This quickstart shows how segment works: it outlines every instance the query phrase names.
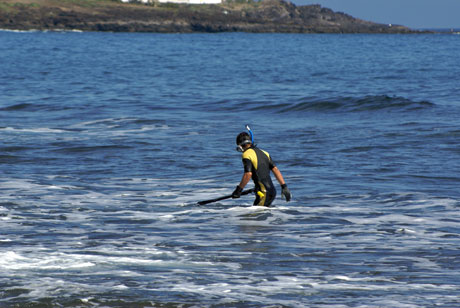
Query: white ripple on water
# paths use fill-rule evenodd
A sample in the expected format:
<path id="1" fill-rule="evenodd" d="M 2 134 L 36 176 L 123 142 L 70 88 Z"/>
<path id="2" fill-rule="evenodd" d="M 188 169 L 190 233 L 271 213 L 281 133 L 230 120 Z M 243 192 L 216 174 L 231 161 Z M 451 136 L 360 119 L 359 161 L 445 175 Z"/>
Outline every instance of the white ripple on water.
<path id="1" fill-rule="evenodd" d="M 20 134 L 27 133 L 48 134 L 55 134 L 66 133 L 66 131 L 64 130 L 52 128 L 43 127 L 31 128 L 22 128 L 4 127 L 0 127 L 0 131 L 1 130 L 8 132 L 16 133 Z"/>
<path id="2" fill-rule="evenodd" d="M 0 253 L 0 267 L 4 274 L 10 272 L 18 271 L 51 270 L 69 270 L 96 266 L 94 263 L 82 260 L 83 258 L 76 258 L 62 253 L 52 254 L 47 254 L 39 258 L 39 254 L 34 253 L 33 257 L 25 257 L 13 251 L 8 251 L 5 253 Z"/>
<path id="3" fill-rule="evenodd" d="M 17 286 L 31 291 L 25 297 L 36 298 L 84 293 L 87 300 L 107 292 L 132 292 L 134 287 L 127 287 L 125 279 L 137 281 L 135 289 L 149 297 L 150 292 L 178 292 L 207 302 L 234 303 L 244 299 L 251 302 L 269 304 L 274 302 L 292 307 L 304 307 L 303 299 L 330 298 L 317 307 L 337 307 L 331 296 L 334 292 L 352 292 L 358 300 L 370 292 L 379 294 L 368 301 L 383 307 L 395 307 L 385 303 L 398 302 L 402 305 L 431 297 L 433 301 L 444 302 L 447 295 L 456 291 L 454 275 L 432 255 L 422 255 L 428 246 L 454 249 L 459 241 L 455 238 L 439 240 L 451 232 L 444 229 L 458 227 L 457 200 L 433 199 L 426 195 L 417 197 L 414 202 L 407 202 L 402 206 L 387 199 L 358 196 L 346 199 L 340 196 L 323 197 L 326 205 L 311 203 L 307 205 L 298 202 L 284 203 L 270 209 L 251 206 L 249 200 L 230 200 L 204 207 L 196 207 L 192 201 L 227 192 L 223 190 L 204 189 L 188 195 L 176 194 L 185 184 L 192 188 L 212 183 L 204 181 L 187 180 L 169 185 L 169 191 L 162 190 L 160 178 L 121 179 L 108 180 L 86 188 L 55 182 L 41 184 L 37 181 L 2 179 L 1 214 L 8 218 L 0 228 L 6 236 L 0 256 L 1 277 L 13 278 Z M 57 209 L 67 218 L 54 227 L 54 244 L 44 241 L 51 211 Z M 20 234 L 9 234 L 8 230 L 25 231 L 24 235 L 36 236 L 34 249 L 15 245 L 26 239 Z M 34 217 L 33 227 L 23 224 L 28 214 Z M 111 282 L 91 281 L 94 276 L 110 278 Z M 69 241 L 65 234 L 77 236 L 74 241 Z M 407 280 L 405 275 L 419 277 L 414 281 Z M 145 281 L 160 281 L 153 287 Z M 424 276 L 431 277 L 429 282 L 422 282 Z M 41 196 L 32 201 L 26 196 Z M 147 202 L 139 204 L 139 195 Z M 167 194 L 171 199 L 162 199 Z"/>
<path id="4" fill-rule="evenodd" d="M 82 122 L 74 124 L 69 126 L 69 128 L 74 129 L 81 129 L 85 132 L 89 134 L 104 134 L 121 137 L 119 136 L 131 135 L 140 133 L 144 132 L 159 131 L 166 131 L 171 129 L 170 125 L 164 124 L 135 124 L 136 121 L 142 120 L 141 118 L 127 117 L 125 118 L 108 118 Z"/>

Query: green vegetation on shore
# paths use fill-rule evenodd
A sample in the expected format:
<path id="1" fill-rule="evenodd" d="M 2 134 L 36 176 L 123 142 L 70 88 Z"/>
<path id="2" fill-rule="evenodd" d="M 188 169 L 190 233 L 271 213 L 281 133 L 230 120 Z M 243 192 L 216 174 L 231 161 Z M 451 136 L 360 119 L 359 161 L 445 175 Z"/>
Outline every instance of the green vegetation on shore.
<path id="1" fill-rule="evenodd" d="M 22 30 L 69 30 L 131 32 L 237 32 L 322 33 L 411 33 L 415 32 L 403 26 L 394 26 L 374 23 L 357 19 L 343 13 L 337 13 L 317 5 L 298 6 L 283 0 L 268 0 L 254 1 L 232 0 L 226 1 L 221 4 L 204 4 L 199 5 L 155 2 L 151 4 L 123 3 L 118 0 L 3 0 L 0 4 L 0 28 Z"/>

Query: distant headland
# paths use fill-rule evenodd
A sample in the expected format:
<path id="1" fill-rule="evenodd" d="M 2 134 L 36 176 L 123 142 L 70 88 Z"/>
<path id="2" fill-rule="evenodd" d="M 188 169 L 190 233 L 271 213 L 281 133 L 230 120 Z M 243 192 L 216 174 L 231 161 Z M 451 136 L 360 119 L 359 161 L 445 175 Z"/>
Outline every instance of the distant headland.
<path id="1" fill-rule="evenodd" d="M 183 33 L 204 32 L 298 33 L 420 33 L 404 26 L 375 23 L 358 19 L 344 13 L 336 12 L 318 5 L 297 6 L 290 2 L 282 0 L 224 0 L 220 3 L 207 4 L 192 4 L 206 2 L 202 0 L 147 0 L 126 2 L 119 0 L 1 0 L 0 5 L 0 28 L 14 30 L 47 30 L 51 31 L 66 30 L 128 32 Z M 215 0 L 208 1 L 221 2 Z"/>

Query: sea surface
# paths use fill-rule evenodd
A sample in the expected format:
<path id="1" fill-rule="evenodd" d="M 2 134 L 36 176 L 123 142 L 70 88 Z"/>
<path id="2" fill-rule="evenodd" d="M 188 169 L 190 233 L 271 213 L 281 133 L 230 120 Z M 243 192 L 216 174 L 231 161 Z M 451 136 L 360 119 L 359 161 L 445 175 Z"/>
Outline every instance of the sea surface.
<path id="1" fill-rule="evenodd" d="M 271 307 L 378 308 L 460 307 L 460 35 L 411 35 L 169 34 L 42 32 L 0 32 L 0 307 Z M 294 198 L 288 203 L 278 196 L 271 208 L 252 206 L 253 195 L 199 206 L 196 202 L 231 194 L 243 174 L 240 154 L 235 151 L 235 137 L 249 124 L 259 147 L 269 152 L 285 178 Z"/>

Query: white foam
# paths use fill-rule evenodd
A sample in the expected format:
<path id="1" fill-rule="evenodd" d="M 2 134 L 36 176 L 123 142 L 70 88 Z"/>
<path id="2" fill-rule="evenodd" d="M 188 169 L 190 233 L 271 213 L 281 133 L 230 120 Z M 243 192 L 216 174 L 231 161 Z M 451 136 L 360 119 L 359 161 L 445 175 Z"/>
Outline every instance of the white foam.
<path id="1" fill-rule="evenodd" d="M 418 233 L 414 230 L 413 230 L 406 228 L 403 228 L 396 230 L 401 233 L 411 234 L 412 235 Z"/>
<path id="2" fill-rule="evenodd" d="M 5 128 L 0 128 L 0 130 L 9 131 L 7 132 L 12 132 L 25 133 L 23 132 L 30 133 L 54 133 L 52 134 L 61 133 L 65 133 L 66 131 L 58 129 L 46 128 L 19 128 L 7 127 L 3 127 Z"/>
<path id="3" fill-rule="evenodd" d="M 18 261 L 23 261 L 28 259 L 17 254 L 13 251 L 8 251 L 4 253 L 0 253 L 0 267 L 6 267 L 11 263 Z"/>
<path id="4" fill-rule="evenodd" d="M 42 31 L 37 29 L 25 30 L 10 29 L 6 29 L 0 28 L 0 31 L 4 32 L 21 33 L 30 33 L 39 32 Z"/>
<path id="5" fill-rule="evenodd" d="M 453 283 L 426 283 L 405 282 L 395 279 L 391 267 L 400 264 L 410 264 L 415 276 L 422 272 L 433 273 L 433 277 L 446 273 L 444 266 L 433 258 L 411 254 L 425 247 L 439 247 L 447 242 L 439 239 L 446 234 L 445 228 L 457 226 L 455 201 L 442 199 L 445 209 L 424 212 L 425 207 L 437 202 L 425 197 L 402 208 L 351 198 L 310 207 L 300 202 L 281 203 L 271 208 L 252 206 L 252 198 L 234 200 L 230 199 L 208 206 L 195 206 L 196 201 L 232 193 L 228 188 L 214 189 L 215 180 L 186 178 L 173 182 L 156 177 L 122 178 L 107 178 L 87 188 L 59 183 L 63 178 L 48 176 L 44 182 L 26 179 L 3 179 L 0 200 L 14 202 L 15 207 L 3 206 L 0 210 L 14 220 L 3 224 L 5 228 L 30 214 L 34 216 L 36 226 L 16 225 L 29 234 L 37 230 L 37 239 L 49 227 L 50 210 L 62 212 L 73 227 L 66 227 L 64 223 L 55 229 L 68 235 L 61 239 L 58 234 L 56 246 L 31 251 L 24 247 L 0 255 L 0 270 L 6 277 L 33 277 L 42 282 L 41 286 L 24 281 L 24 289 L 38 288 L 32 293 L 38 297 L 83 292 L 127 292 L 126 278 L 136 280 L 143 292 L 176 291 L 215 302 L 231 304 L 242 299 L 268 305 L 267 295 L 274 295 L 277 304 L 292 307 L 306 307 L 299 298 L 317 293 L 360 292 L 367 294 L 374 291 L 396 294 L 421 293 L 425 290 L 433 292 L 455 290 Z M 79 285 L 64 277 L 59 280 L 43 280 L 45 276 L 66 271 L 111 278 L 111 282 L 94 285 L 89 281 Z M 329 259 L 336 253 L 357 256 L 369 250 L 357 264 L 351 265 L 352 259 Z M 367 276 L 357 268 L 375 261 L 375 270 L 382 274 Z M 280 267 L 267 268 L 263 263 L 273 253 L 280 257 Z M 283 260 L 287 261 L 286 266 L 299 265 L 290 275 L 284 275 Z M 327 266 L 315 266 L 331 261 L 341 271 L 328 272 Z M 153 279 L 161 280 L 161 286 L 151 290 L 152 285 L 143 283 Z M 62 243 L 75 232 L 74 242 Z M 195 204 L 180 207 L 178 200 Z M 20 236 L 8 238 L 16 243 L 22 240 Z M 389 253 L 372 255 L 380 248 Z M 201 277 L 211 280 L 204 286 Z M 410 253 L 406 259 L 400 257 L 406 252 Z M 126 237 L 117 238 L 111 235 L 121 234 Z M 75 183 L 77 179 L 69 178 L 69 183 Z M 32 200 L 29 195 L 41 197 Z M 191 189 L 184 192 L 183 185 Z"/>
<path id="6" fill-rule="evenodd" d="M 13 251 L 9 251 L 5 253 L 0 253 L 0 268 L 10 271 L 13 270 L 29 270 L 34 269 L 41 270 L 64 269 L 70 269 L 90 267 L 94 266 L 94 263 L 83 261 L 78 257 L 74 257 L 59 253 L 60 254 L 51 254 L 41 257 L 35 254 L 33 257 L 25 257 Z"/>
<path id="7" fill-rule="evenodd" d="M 380 307 L 401 308 L 419 308 L 421 307 L 417 304 L 403 303 L 402 301 L 396 300 L 389 299 L 385 300 L 376 300 L 372 301 L 372 304 L 367 304 L 356 306 L 359 308 L 370 308 Z"/>
<path id="8" fill-rule="evenodd" d="M 70 126 L 71 128 L 84 129 L 88 129 L 85 134 L 92 135 L 96 134 L 100 136 L 101 132 L 98 128 L 104 129 L 104 133 L 109 135 L 118 137 L 127 135 L 136 134 L 147 132 L 163 130 L 169 130 L 170 126 L 164 124 L 160 124 L 142 125 L 139 127 L 129 129 L 125 128 L 121 128 L 140 119 L 136 118 L 128 117 L 126 118 L 107 118 L 89 121 L 81 122 Z"/>
<path id="9" fill-rule="evenodd" d="M 192 282 L 188 282 L 184 281 L 179 284 L 175 284 L 172 288 L 173 291 L 184 293 L 193 293 L 198 295 L 205 301 L 217 298 L 222 298 L 217 302 L 220 304 L 229 304 L 233 302 L 238 302 L 243 299 L 248 302 L 252 302 L 267 303 L 266 298 L 267 294 L 275 295 L 279 292 L 285 292 L 288 290 L 292 292 L 304 292 L 304 289 L 297 280 L 292 283 L 292 278 L 276 277 L 277 281 L 269 281 L 265 280 L 259 281 L 249 281 L 230 284 L 226 283 L 214 283 L 206 285 L 198 285 Z M 290 307 L 305 307 L 304 304 L 296 300 L 284 299 L 277 299 L 276 302 L 279 306 L 281 304 Z M 225 294 L 224 299 L 221 294 Z"/>

